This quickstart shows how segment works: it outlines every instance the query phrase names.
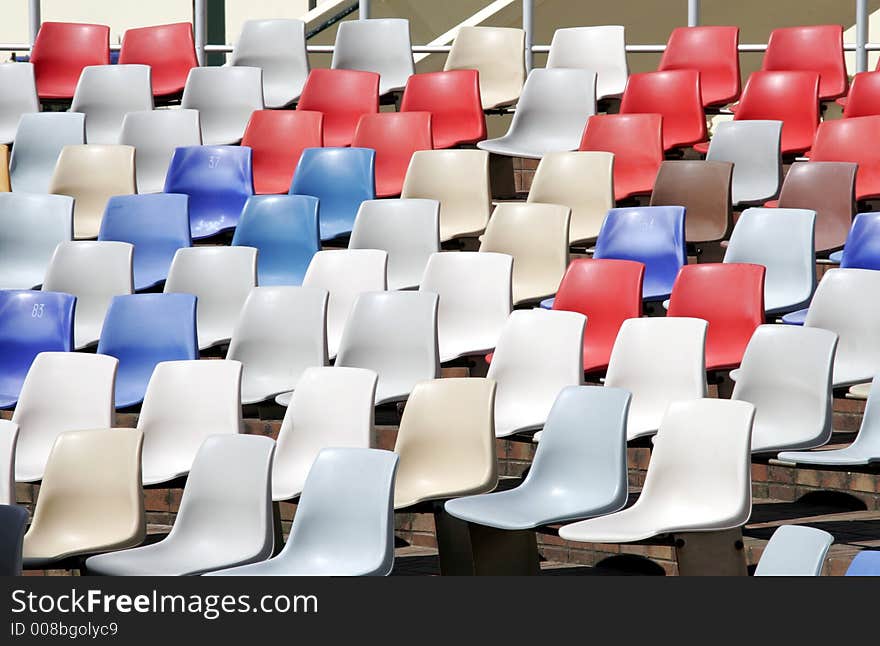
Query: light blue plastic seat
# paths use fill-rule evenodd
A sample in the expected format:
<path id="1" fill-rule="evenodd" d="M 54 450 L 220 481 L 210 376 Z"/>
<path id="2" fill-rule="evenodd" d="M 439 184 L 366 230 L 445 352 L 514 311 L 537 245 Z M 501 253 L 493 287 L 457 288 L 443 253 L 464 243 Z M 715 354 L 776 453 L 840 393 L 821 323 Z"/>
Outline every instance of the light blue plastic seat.
<path id="1" fill-rule="evenodd" d="M 880 576 L 880 551 L 870 550 L 863 550 L 856 554 L 846 571 L 845 576 Z"/>
<path id="2" fill-rule="evenodd" d="M 319 233 L 319 199 L 304 195 L 262 195 L 250 197 L 246 203 L 232 241 L 232 246 L 250 246 L 258 249 L 258 284 L 262 286 L 283 285 L 300 286 L 313 255 L 321 249 Z"/>
<path id="3" fill-rule="evenodd" d="M 819 576 L 822 572 L 825 556 L 835 538 L 829 533 L 819 529 L 797 525 L 783 525 L 776 530 L 765 548 L 755 571 L 755 576 Z"/>
<path id="4" fill-rule="evenodd" d="M 55 248 L 61 242 L 73 240 L 73 198 L 65 195 L 22 193 L 8 193 L 0 193 L 0 289 L 30 289 L 41 284 Z"/>
<path id="5" fill-rule="evenodd" d="M 39 112 L 22 115 L 16 131 L 15 140 L 10 160 L 10 175 L 11 187 L 14 192 L 49 193 L 49 187 L 58 157 L 65 146 L 85 144 L 85 114 L 72 112 Z"/>

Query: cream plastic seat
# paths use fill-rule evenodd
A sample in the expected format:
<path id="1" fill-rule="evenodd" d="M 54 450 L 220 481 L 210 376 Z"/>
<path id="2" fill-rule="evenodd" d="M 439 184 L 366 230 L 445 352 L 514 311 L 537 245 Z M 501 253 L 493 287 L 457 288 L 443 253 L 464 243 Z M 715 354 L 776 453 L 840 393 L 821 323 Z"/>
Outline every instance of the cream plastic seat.
<path id="1" fill-rule="evenodd" d="M 135 150 L 133 146 L 121 145 L 68 145 L 62 149 L 48 188 L 48 193 L 68 195 L 75 199 L 74 214 L 74 238 L 97 238 L 107 202 L 111 196 L 135 194 Z"/>
<path id="2" fill-rule="evenodd" d="M 50 451 L 59 433 L 74 430 L 111 428 L 114 415 L 114 387 L 118 360 L 111 356 L 82 353 L 44 352 L 37 355 L 24 382 L 12 419 L 20 428 L 16 451 L 15 476 L 16 482 L 36 482 L 42 479 Z"/>
<path id="3" fill-rule="evenodd" d="M 15 479 L 15 454 L 19 428 L 17 424 L 8 420 L 0 420 L 0 505 L 16 505 Z"/>
<path id="4" fill-rule="evenodd" d="M 276 454 L 273 465 L 272 488 L 273 501 L 292 500 L 301 494 L 314 460 L 323 449 L 329 447 L 354 447 L 367 448 L 371 447 L 374 419 L 374 404 L 377 376 L 372 370 L 338 367 L 313 367 L 305 369 L 286 411 L 278 434 Z"/>
<path id="5" fill-rule="evenodd" d="M 391 290 L 417 288 L 422 278 L 429 257 L 440 250 L 439 231 L 439 201 L 426 199 L 384 199 L 363 201 L 356 216 L 349 244 L 349 249 L 381 249 L 388 253 L 387 288 Z"/>
<path id="6" fill-rule="evenodd" d="M 87 571 L 95 574 L 115 576 L 154 575 L 178 576 L 190 575 L 262 561 L 271 555 L 273 545 L 270 479 L 274 443 L 270 438 L 252 435 L 215 435 L 207 438 L 199 449 L 184 490 L 178 514 L 172 530 L 164 540 L 144 547 L 91 557 L 86 562 Z"/>
<path id="7" fill-rule="evenodd" d="M 384 95 L 390 92 L 403 90 L 410 75 L 414 74 L 414 69 L 409 20 L 396 18 L 366 19 L 339 23 L 331 65 L 331 69 L 345 69 L 374 72 L 380 75 L 379 95 Z"/>
<path id="8" fill-rule="evenodd" d="M 480 378 L 453 378 L 421 382 L 413 389 L 402 416 L 394 451 L 400 456 L 394 495 L 394 508 L 400 510 L 428 500 L 441 500 L 491 491 L 498 484 L 494 416 L 496 383 L 492 380 Z"/>
<path id="9" fill-rule="evenodd" d="M 6 144 L 14 142 L 17 128 L 22 115 L 40 112 L 40 107 L 36 89 L 33 64 L 29 63 L 7 63 L 0 65 L 0 144 Z"/>
<path id="10" fill-rule="evenodd" d="M 10 160 L 10 178 L 12 190 L 16 192 L 47 193 L 58 158 L 63 148 L 68 145 L 80 145 L 85 143 L 85 115 L 79 113 L 51 112 L 42 113 L 23 114 L 17 126 L 15 137 L 16 144 L 13 148 Z"/>
<path id="11" fill-rule="evenodd" d="M 238 40 L 235 44 L 229 62 L 231 66 L 253 67 L 262 69 L 262 83 L 264 103 L 266 108 L 283 108 L 298 100 L 309 73 L 309 63 L 306 50 L 305 25 L 304 21 L 293 19 L 273 19 L 269 20 L 248 20 L 244 22 Z"/>
<path id="12" fill-rule="evenodd" d="M 497 206 L 487 227 L 480 246 L 480 252 L 493 252 L 510 254 L 514 259 L 513 272 L 513 305 L 542 300 L 556 293 L 569 262 L 569 231 L 570 209 L 565 205 L 530 203 L 502 203 Z"/>
<path id="13" fill-rule="evenodd" d="M 833 535 L 825 531 L 807 526 L 795 525 L 782 525 L 776 529 L 760 557 L 754 576 L 821 576 L 825 557 L 834 539 Z"/>
<path id="14" fill-rule="evenodd" d="M 151 69 L 149 65 L 129 64 L 116 64 L 114 65 L 94 65 L 83 68 L 73 96 L 70 111 L 86 114 L 86 144 L 118 144 L 124 116 L 129 112 L 153 110 L 153 98 L 151 80 Z"/>
<path id="15" fill-rule="evenodd" d="M 560 391 L 567 386 L 581 385 L 583 381 L 582 350 L 586 317 L 579 313 L 557 310 L 534 309 L 513 311 L 501 332 L 487 375 L 497 383 L 495 414 L 496 437 L 508 437 L 518 433 L 536 430 L 542 427 Z"/>
<path id="16" fill-rule="evenodd" d="M 658 535 L 680 532 L 705 532 L 735 529 L 745 524 L 751 513 L 750 441 L 755 408 L 747 402 L 713 399 L 673 402 L 669 407 L 656 437 L 646 478 L 641 494 L 633 506 L 615 513 L 562 526 L 558 535 L 565 540 L 601 543 L 622 543 L 642 540 Z"/>
<path id="17" fill-rule="evenodd" d="M 259 67 L 226 66 L 222 67 L 195 67 L 190 70 L 181 100 L 181 107 L 199 110 L 202 138 L 204 145 L 219 145 L 236 144 L 240 142 L 253 111 L 264 109 L 262 78 L 262 71 Z"/>
<path id="18" fill-rule="evenodd" d="M 163 192 L 166 175 L 174 150 L 178 147 L 198 146 L 202 144 L 198 111 L 185 109 L 168 109 L 131 112 L 127 113 L 123 119 L 119 140 L 120 144 L 133 146 L 136 150 L 135 155 L 137 193 L 152 193 Z"/>
<path id="19" fill-rule="evenodd" d="M 253 288 L 245 301 L 231 338 L 227 359 L 241 361 L 243 368 L 241 395 L 243 404 L 255 404 L 296 388 L 301 377 L 310 367 L 327 365 L 326 321 L 328 294 L 324 289 L 285 286 Z"/>
<path id="20" fill-rule="evenodd" d="M 498 108 L 516 103 L 519 98 L 526 76 L 524 60 L 525 35 L 523 29 L 491 27 L 476 27 L 464 26 L 458 29 L 443 70 L 474 69 L 479 71 L 480 90 L 483 110 Z"/>
<path id="21" fill-rule="evenodd" d="M 589 70 L 597 74 L 597 84 L 596 95 L 598 99 L 617 97 L 623 94 L 629 74 L 625 47 L 625 27 L 620 25 L 608 25 L 557 29 L 553 35 L 547 60 L 546 68 L 579 68 Z"/>
<path id="22" fill-rule="evenodd" d="M 203 246 L 179 249 L 175 254 L 170 267 L 164 289 L 164 293 L 188 293 L 198 297 L 197 320 L 199 348 L 203 350 L 229 341 L 246 299 L 257 283 L 257 249 L 250 247 Z"/>
<path id="23" fill-rule="evenodd" d="M 74 345 L 77 350 L 93 344 L 99 340 L 106 312 L 113 297 L 133 293 L 133 244 L 113 241 L 71 241 L 58 244 L 49 263 L 42 286 L 43 291 L 65 292 L 76 296 Z"/>
<path id="24" fill-rule="evenodd" d="M 139 430 L 127 429 L 69 431 L 59 434 L 49 456 L 30 528 L 24 538 L 23 554 L 25 568 L 44 568 L 67 557 L 124 549 L 139 545 L 147 535 L 143 494 L 141 488 L 141 455 L 143 436 Z"/>
<path id="25" fill-rule="evenodd" d="M 513 258 L 506 254 L 466 252 L 441 252 L 430 255 L 420 287 L 421 291 L 437 293 L 439 297 L 438 332 L 440 361 L 446 362 L 463 356 L 491 351 L 495 346 L 512 308 L 511 299 Z"/>
<path id="26" fill-rule="evenodd" d="M 42 283 L 50 260 L 58 244 L 72 239 L 74 202 L 72 197 L 56 195 L 20 193 L 0 193 L 0 289 L 30 289 Z"/>

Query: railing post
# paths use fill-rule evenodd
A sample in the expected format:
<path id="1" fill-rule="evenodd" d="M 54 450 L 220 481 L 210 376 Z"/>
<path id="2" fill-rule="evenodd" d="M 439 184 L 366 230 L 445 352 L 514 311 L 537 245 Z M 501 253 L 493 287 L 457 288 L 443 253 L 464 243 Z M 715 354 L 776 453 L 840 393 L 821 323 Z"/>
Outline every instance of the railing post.
<path id="1" fill-rule="evenodd" d="M 205 45 L 207 41 L 207 0 L 194 0 L 193 5 L 193 19 L 195 47 L 199 65 L 206 65 Z"/>
<path id="2" fill-rule="evenodd" d="M 359 20 L 365 20 L 370 18 L 370 4 L 369 0 L 359 0 Z"/>
<path id="3" fill-rule="evenodd" d="M 700 26 L 700 0 L 688 0 L 688 27 Z"/>
<path id="4" fill-rule="evenodd" d="M 868 70 L 868 54 L 866 46 L 868 39 L 869 17 L 867 0 L 856 0 L 856 72 L 863 72 Z"/>
<path id="5" fill-rule="evenodd" d="M 534 0 L 523 0 L 522 15 L 522 25 L 525 37 L 524 51 L 526 72 L 530 72 L 533 64 L 533 54 L 532 49 L 533 43 L 534 21 Z"/>
<path id="6" fill-rule="evenodd" d="M 28 0 L 28 19 L 30 42 L 32 47 L 35 41 L 41 25 L 41 0 Z"/>

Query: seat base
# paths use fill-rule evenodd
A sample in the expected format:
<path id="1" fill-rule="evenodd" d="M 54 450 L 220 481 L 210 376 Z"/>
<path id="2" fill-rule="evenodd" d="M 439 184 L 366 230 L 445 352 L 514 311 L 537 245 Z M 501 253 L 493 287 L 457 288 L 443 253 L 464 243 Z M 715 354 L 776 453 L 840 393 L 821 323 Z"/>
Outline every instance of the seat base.
<path id="1" fill-rule="evenodd" d="M 674 534 L 675 548 L 679 576 L 747 576 L 747 570 L 742 532 L 741 528 L 708 532 L 684 532 Z"/>

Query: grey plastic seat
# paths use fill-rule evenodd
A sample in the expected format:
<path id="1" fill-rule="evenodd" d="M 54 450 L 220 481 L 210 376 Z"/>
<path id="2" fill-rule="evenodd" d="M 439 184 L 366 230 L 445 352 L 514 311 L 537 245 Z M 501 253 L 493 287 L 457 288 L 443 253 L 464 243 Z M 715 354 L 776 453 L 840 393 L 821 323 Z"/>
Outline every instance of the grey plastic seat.
<path id="1" fill-rule="evenodd" d="M 478 142 L 477 147 L 495 154 L 516 157 L 539 159 L 546 153 L 578 150 L 588 117 L 596 113 L 596 73 L 581 69 L 534 69 L 527 78 L 509 129 L 503 137 Z"/>
<path id="2" fill-rule="evenodd" d="M 802 308 L 808 304 L 816 287 L 815 211 L 803 209 L 765 208 L 750 208 L 743 212 L 734 227 L 724 258 L 724 263 L 751 263 L 766 266 L 764 294 L 765 311 L 769 314 L 778 314 Z"/>
<path id="3" fill-rule="evenodd" d="M 128 112 L 124 117 L 118 143 L 135 146 L 135 162 L 137 193 L 151 193 L 162 192 L 169 164 L 175 148 L 201 145 L 202 141 L 198 111 L 183 109 Z"/>
<path id="4" fill-rule="evenodd" d="M 379 249 L 388 252 L 387 288 L 391 290 L 416 288 L 421 281 L 429 258 L 432 254 L 440 251 L 439 228 L 439 216 L 440 204 L 437 200 L 421 199 L 385 199 L 362 201 L 356 217 L 349 244 L 349 249 Z"/>
<path id="5" fill-rule="evenodd" d="M 365 448 L 327 448 L 320 452 L 310 472 L 291 527 L 290 537 L 278 556 L 260 563 L 214 572 L 209 576 L 384 576 L 391 572 L 394 561 L 394 519 L 392 500 L 398 456 L 392 452 Z"/>
<path id="6" fill-rule="evenodd" d="M 3 545 L 3 553 L 0 562 L 0 576 L 7 577 L 16 577 L 22 574 L 23 559 L 22 557 L 23 539 L 29 519 L 29 515 L 25 507 L 12 504 L 8 505 L 0 505 L 0 545 Z"/>
<path id="7" fill-rule="evenodd" d="M 263 109 L 262 70 L 256 67 L 226 66 L 222 67 L 195 67 L 190 70 L 181 100 L 181 107 L 199 110 L 202 141 L 205 145 L 236 144 L 240 142 L 253 111 Z"/>
<path id="8" fill-rule="evenodd" d="M 274 443 L 270 438 L 254 435 L 220 435 L 207 437 L 199 450 L 188 478 L 174 526 L 165 539 L 152 545 L 91 557 L 86 562 L 86 569 L 92 573 L 111 576 L 160 575 L 190 575 L 262 561 L 271 555 L 273 544 L 270 477 Z"/>
<path id="9" fill-rule="evenodd" d="M 40 108 L 36 90 L 33 63 L 7 63 L 0 65 L 0 144 L 6 144 L 14 142 L 19 121 L 22 115 L 39 112 Z"/>
<path id="10" fill-rule="evenodd" d="M 620 25 L 608 25 L 557 29 L 553 35 L 547 60 L 547 68 L 579 68 L 591 71 L 597 75 L 596 98 L 601 99 L 621 96 L 624 91 L 628 77 L 628 67 L 626 55 L 625 27 Z"/>
<path id="11" fill-rule="evenodd" d="M 241 32 L 229 60 L 229 65 L 261 68 L 264 103 L 267 108 L 283 108 L 298 100 L 309 73 L 309 63 L 306 50 L 305 33 L 305 22 L 294 19 L 272 19 L 270 20 L 248 20 L 243 23 Z"/>
<path id="12" fill-rule="evenodd" d="M 47 112 L 22 115 L 15 134 L 15 142 L 10 159 L 10 179 L 13 192 L 48 193 L 50 184 L 58 158 L 66 145 L 80 145 L 85 143 L 85 115 L 78 113 Z"/>
<path id="13" fill-rule="evenodd" d="M 15 454 L 19 428 L 17 424 L 8 420 L 0 420 L 0 505 L 16 505 L 15 476 Z"/>
<path id="14" fill-rule="evenodd" d="M 822 571 L 826 554 L 835 538 L 828 532 L 807 526 L 793 525 L 783 525 L 776 529 L 761 556 L 755 571 L 754 576 L 820 576 Z"/>
<path id="15" fill-rule="evenodd" d="M 762 204 L 766 201 L 772 199 L 778 194 L 782 181 L 782 158 L 780 150 L 782 129 L 782 121 L 743 120 L 723 122 L 716 125 L 709 145 L 706 160 L 733 162 L 734 164 L 731 189 L 733 206 Z"/>
<path id="16" fill-rule="evenodd" d="M 414 69 L 409 20 L 394 18 L 386 19 L 368 19 L 342 22 L 338 28 L 331 65 L 331 69 L 344 69 L 374 72 L 380 75 L 379 94 L 383 95 L 393 91 L 403 90 L 410 75 L 414 73 Z"/>
<path id="17" fill-rule="evenodd" d="M 151 80 L 151 70 L 150 65 L 128 64 L 86 66 L 82 71 L 74 93 L 70 110 L 86 114 L 86 144 L 115 144 L 120 143 L 119 139 L 124 116 L 129 112 L 149 110 L 153 110 L 153 98 Z"/>
<path id="18" fill-rule="evenodd" d="M 73 230 L 73 197 L 58 195 L 18 193 L 0 193 L 0 289 L 30 289 L 42 283 L 51 258 L 59 243 L 72 240 Z"/>

